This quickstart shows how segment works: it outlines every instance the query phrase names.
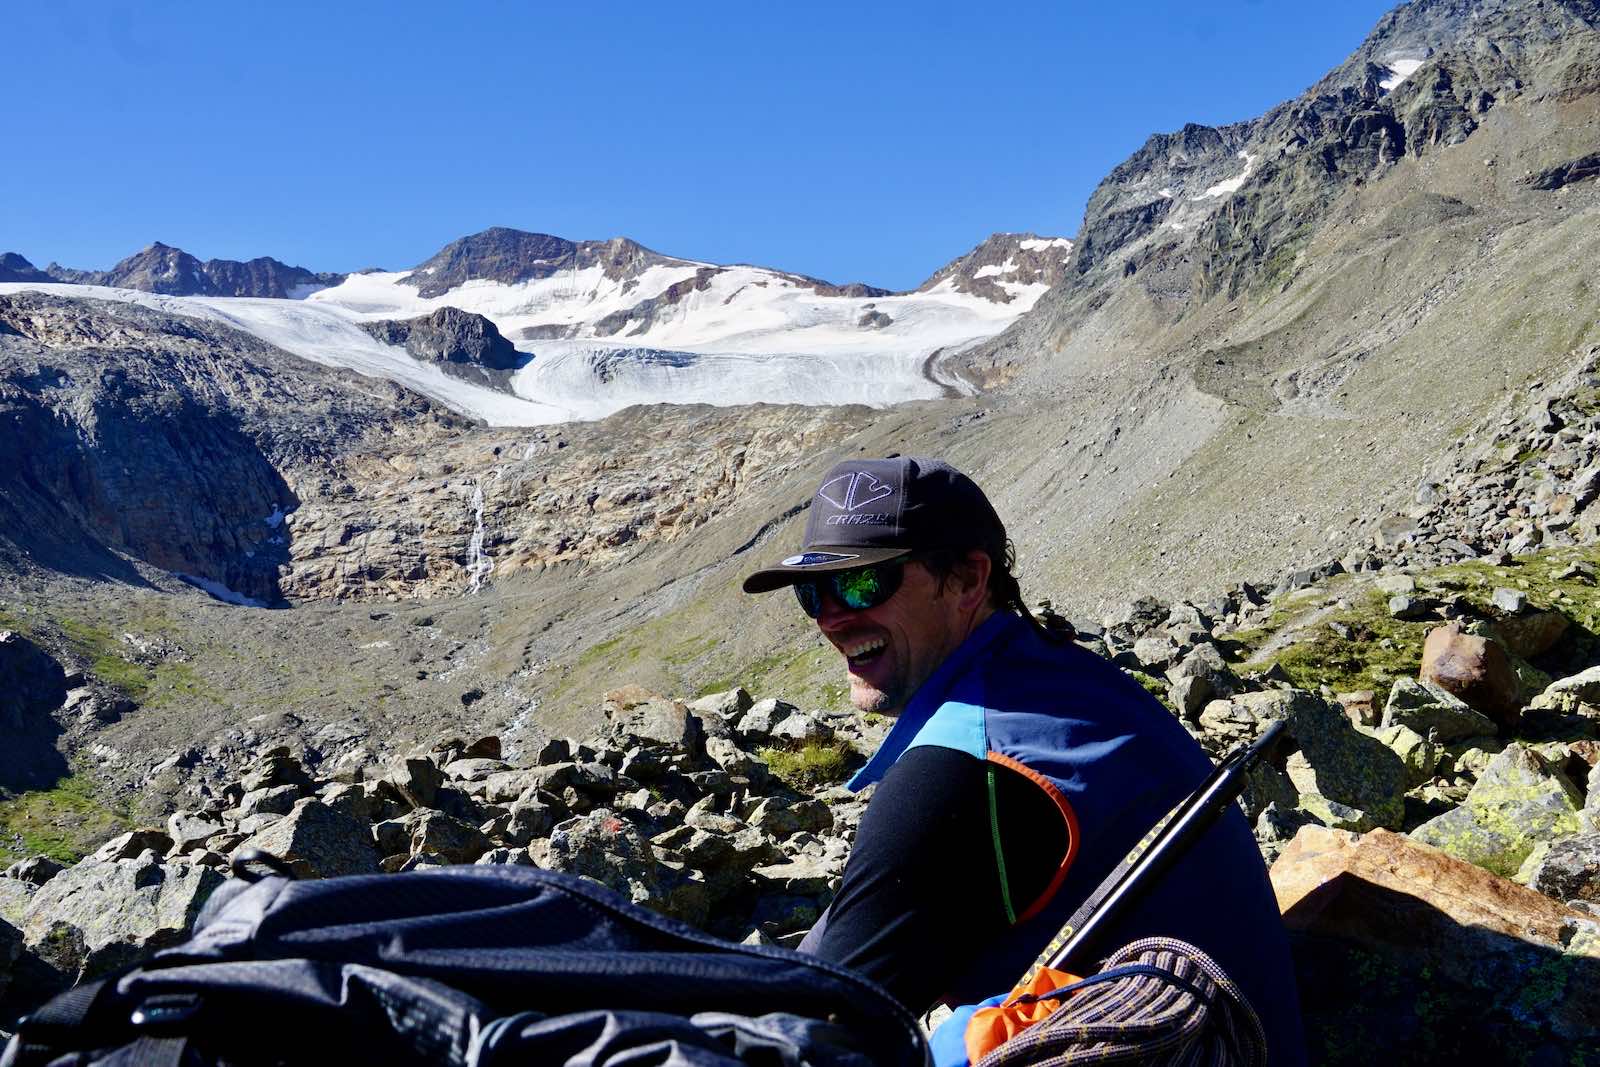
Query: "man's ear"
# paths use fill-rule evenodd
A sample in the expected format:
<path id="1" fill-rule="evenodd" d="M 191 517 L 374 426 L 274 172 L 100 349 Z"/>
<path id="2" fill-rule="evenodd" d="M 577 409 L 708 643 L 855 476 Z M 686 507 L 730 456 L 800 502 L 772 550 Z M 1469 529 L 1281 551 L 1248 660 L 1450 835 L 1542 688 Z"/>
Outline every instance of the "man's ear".
<path id="1" fill-rule="evenodd" d="M 988 554 L 978 549 L 971 549 L 956 567 L 953 576 L 957 582 L 958 601 L 962 610 L 976 610 L 988 597 L 988 583 L 993 564 Z"/>

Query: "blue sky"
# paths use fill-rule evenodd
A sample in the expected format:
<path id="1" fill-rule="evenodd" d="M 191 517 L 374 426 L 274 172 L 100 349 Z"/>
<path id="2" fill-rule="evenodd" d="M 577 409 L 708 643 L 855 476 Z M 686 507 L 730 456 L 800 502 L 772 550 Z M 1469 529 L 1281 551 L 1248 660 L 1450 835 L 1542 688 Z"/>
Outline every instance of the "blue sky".
<path id="1" fill-rule="evenodd" d="M 721 262 L 751 262 L 843 281 L 909 288 L 995 230 L 1071 236 L 1095 183 L 1154 132 L 1247 119 L 1304 89 L 1353 51 L 1392 2 L 1356 0 L 1314 5 L 1265 0 L 1093 3 L 613 3 L 56 3 L 9 4 L 0 52 L 9 82 L 4 165 L 0 167 L 0 250 L 83 268 L 103 268 L 156 239 L 210 259 L 267 255 L 323 271 L 415 265 L 453 238 L 496 224 L 584 239 L 626 234 L 661 252 Z"/>

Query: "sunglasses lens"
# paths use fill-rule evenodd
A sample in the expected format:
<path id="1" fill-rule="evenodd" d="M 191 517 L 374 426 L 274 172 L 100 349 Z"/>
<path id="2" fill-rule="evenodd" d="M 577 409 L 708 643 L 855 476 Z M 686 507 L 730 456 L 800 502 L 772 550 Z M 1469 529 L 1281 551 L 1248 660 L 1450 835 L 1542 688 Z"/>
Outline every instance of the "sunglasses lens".
<path id="1" fill-rule="evenodd" d="M 794 584 L 793 588 L 803 611 L 813 619 L 817 618 L 821 610 L 821 593 L 816 581 L 802 581 Z"/>
<path id="2" fill-rule="evenodd" d="M 835 574 L 833 585 L 839 600 L 846 607 L 852 610 L 864 610 L 882 603 L 893 593 L 895 587 L 889 582 L 887 569 L 875 566 L 867 566 Z"/>

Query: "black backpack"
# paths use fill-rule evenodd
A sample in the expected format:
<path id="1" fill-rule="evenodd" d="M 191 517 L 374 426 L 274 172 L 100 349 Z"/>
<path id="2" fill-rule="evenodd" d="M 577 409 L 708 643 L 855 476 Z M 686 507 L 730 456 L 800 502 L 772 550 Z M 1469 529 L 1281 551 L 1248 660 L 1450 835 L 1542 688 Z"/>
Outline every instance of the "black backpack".
<path id="1" fill-rule="evenodd" d="M 0 1067 L 53 1064 L 161 1067 L 195 1064 L 581 1065 L 585 1067 L 668 1067 L 925 1065 L 929 1054 L 915 1019 L 882 988 L 845 968 L 784 949 L 728 943 L 629 903 L 600 886 L 566 875 L 526 867 L 453 866 L 396 874 L 295 881 L 279 876 L 228 882 L 205 905 L 191 940 L 127 972 L 65 992 L 22 1021 L 0 1060 Z"/>

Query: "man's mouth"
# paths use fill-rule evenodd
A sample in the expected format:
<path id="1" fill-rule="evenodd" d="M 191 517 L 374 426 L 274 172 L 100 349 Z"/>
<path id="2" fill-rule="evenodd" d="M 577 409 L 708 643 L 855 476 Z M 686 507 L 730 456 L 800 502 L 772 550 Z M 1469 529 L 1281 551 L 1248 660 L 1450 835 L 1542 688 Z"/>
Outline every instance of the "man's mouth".
<path id="1" fill-rule="evenodd" d="M 881 655 L 887 643 L 883 637 L 860 638 L 839 647 L 846 658 L 849 665 L 853 667 L 863 665 L 871 662 Z"/>

